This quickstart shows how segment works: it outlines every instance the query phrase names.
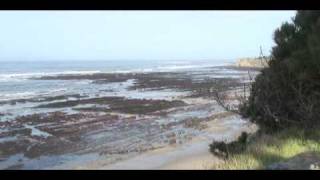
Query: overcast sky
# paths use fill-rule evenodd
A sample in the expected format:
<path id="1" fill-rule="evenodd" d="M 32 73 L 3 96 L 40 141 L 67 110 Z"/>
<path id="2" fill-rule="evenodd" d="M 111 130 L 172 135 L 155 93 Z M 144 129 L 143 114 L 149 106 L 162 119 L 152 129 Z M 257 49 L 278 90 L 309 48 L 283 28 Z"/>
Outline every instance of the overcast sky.
<path id="1" fill-rule="evenodd" d="M 158 60 L 165 59 L 181 60 L 214 59 L 232 59 L 240 57 L 259 56 L 259 45 L 263 47 L 264 53 L 268 54 L 273 44 L 272 36 L 275 29 L 280 26 L 282 22 L 291 20 L 296 11 L 0 11 L 0 60 L 112 60 L 123 59 L 127 60 L 146 59 Z"/>

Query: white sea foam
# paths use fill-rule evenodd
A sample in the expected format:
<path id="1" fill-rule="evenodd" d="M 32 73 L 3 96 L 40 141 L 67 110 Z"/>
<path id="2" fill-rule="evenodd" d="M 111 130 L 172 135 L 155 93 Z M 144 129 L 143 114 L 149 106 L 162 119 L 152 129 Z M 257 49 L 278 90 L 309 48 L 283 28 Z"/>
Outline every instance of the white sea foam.
<path id="1" fill-rule="evenodd" d="M 5 100 L 18 99 L 27 97 L 31 97 L 35 95 L 35 92 L 21 92 L 17 93 L 14 93 L 0 94 L 0 100 Z"/>
<path id="2" fill-rule="evenodd" d="M 56 95 L 60 94 L 64 94 L 67 90 L 67 88 L 61 88 L 57 89 L 54 89 L 46 91 L 41 92 L 37 91 L 22 92 L 10 93 L 4 93 L 6 94 L 1 93 L 0 96 L 0 101 L 11 100 L 18 99 L 29 98 L 45 96 L 54 94 Z"/>
<path id="3" fill-rule="evenodd" d="M 163 66 L 159 66 L 155 69 L 162 71 L 168 71 L 183 70 L 196 69 L 200 69 L 212 67 L 226 66 L 230 64 L 228 63 L 217 63 L 199 62 L 193 62 L 195 63 L 178 64 L 172 64 Z"/>
<path id="4" fill-rule="evenodd" d="M 106 73 L 140 73 L 157 72 L 169 72 L 185 70 L 194 69 L 206 68 L 210 67 L 219 66 L 223 66 L 222 64 L 220 65 L 207 64 L 205 65 L 169 65 L 159 66 L 152 68 L 133 69 L 129 70 L 117 70 L 105 72 Z"/>
<path id="5" fill-rule="evenodd" d="M 102 71 L 64 71 L 60 72 L 47 72 L 29 73 L 18 73 L 4 74 L 0 74 L 0 82 L 17 81 L 25 80 L 31 78 L 45 76 L 63 75 L 78 74 L 93 74 L 101 72 Z"/>
<path id="6" fill-rule="evenodd" d="M 143 72 L 141 73 L 154 72 L 167 72 L 181 70 L 185 70 L 199 68 L 203 68 L 217 66 L 222 66 L 227 64 L 225 63 L 220 64 L 208 63 L 200 63 L 196 64 L 188 62 L 188 63 L 185 62 L 181 63 L 176 62 L 172 63 L 167 63 L 167 65 L 165 65 L 153 67 L 142 68 L 132 69 L 125 70 L 125 69 L 112 70 L 104 71 L 97 70 L 91 71 L 81 70 L 83 71 L 72 71 L 50 72 L 45 72 L 23 73 L 18 73 L 0 74 L 0 82 L 22 81 L 31 78 L 35 78 L 43 76 L 67 75 L 73 74 L 78 75 L 88 74 L 103 73 L 136 73 Z"/>
<path id="7" fill-rule="evenodd" d="M 185 69 L 200 68 L 204 68 L 209 66 L 207 65 L 169 65 L 171 66 L 167 66 L 157 67 L 161 70 L 176 70 Z"/>

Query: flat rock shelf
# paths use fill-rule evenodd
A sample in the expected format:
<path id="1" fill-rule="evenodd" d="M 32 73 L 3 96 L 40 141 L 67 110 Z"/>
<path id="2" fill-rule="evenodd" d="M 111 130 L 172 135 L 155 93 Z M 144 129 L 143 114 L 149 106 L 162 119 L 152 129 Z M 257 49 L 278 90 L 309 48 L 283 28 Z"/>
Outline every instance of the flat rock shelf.
<path id="1" fill-rule="evenodd" d="M 218 84 L 224 84 L 232 90 L 249 81 L 248 71 L 255 76 L 260 71 L 227 66 L 218 66 L 193 70 L 174 72 L 126 73 L 103 73 L 45 76 L 28 79 L 34 83 L 51 82 L 64 84 L 73 91 L 67 93 L 63 91 L 59 94 L 40 94 L 35 97 L 0 100 L 0 169 L 113 169 L 127 169 L 144 168 L 171 169 L 175 167 L 184 168 L 177 162 L 188 154 L 198 152 L 202 158 L 207 157 L 209 143 L 214 139 L 232 140 L 242 131 L 252 131 L 252 125 L 234 114 L 227 112 L 215 102 L 208 92 Z M 139 165 L 133 166 L 133 161 L 139 161 Z"/>

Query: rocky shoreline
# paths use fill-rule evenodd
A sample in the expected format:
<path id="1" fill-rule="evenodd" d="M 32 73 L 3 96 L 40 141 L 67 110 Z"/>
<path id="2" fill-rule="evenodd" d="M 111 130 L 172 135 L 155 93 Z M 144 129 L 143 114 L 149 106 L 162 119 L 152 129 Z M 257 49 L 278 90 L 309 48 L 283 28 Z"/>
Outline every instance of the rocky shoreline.
<path id="1" fill-rule="evenodd" d="M 225 112 L 213 99 L 209 98 L 209 89 L 220 83 L 231 89 L 240 86 L 247 74 L 247 70 L 242 70 L 231 67 L 218 67 L 225 70 L 218 73 L 212 69 L 207 69 L 203 71 L 171 72 L 137 73 L 104 74 L 82 75 L 70 75 L 44 76 L 32 80 L 62 80 L 66 81 L 79 80 L 91 80 L 91 84 L 104 84 L 117 83 L 114 89 L 106 89 L 98 95 L 76 94 L 43 97 L 24 99 L 16 99 L 0 102 L 0 106 L 12 108 L 21 105 L 31 105 L 27 107 L 31 113 L 25 115 L 1 113 L 0 130 L 0 169 L 32 169 L 58 167 L 71 162 L 83 163 L 89 161 L 93 161 L 102 157 L 107 157 L 109 163 L 131 156 L 176 144 L 185 144 L 202 133 L 207 128 L 206 123 L 217 117 L 222 116 Z M 117 87 L 123 87 L 123 92 L 117 92 Z"/>

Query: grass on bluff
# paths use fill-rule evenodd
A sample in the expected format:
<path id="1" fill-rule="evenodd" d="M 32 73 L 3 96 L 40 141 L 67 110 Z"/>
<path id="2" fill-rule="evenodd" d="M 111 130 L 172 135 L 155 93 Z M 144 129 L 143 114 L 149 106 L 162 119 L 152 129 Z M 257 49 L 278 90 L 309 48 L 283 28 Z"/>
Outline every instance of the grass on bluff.
<path id="1" fill-rule="evenodd" d="M 248 142 L 247 148 L 242 152 L 229 155 L 229 158 L 219 163 L 213 165 L 212 169 L 225 169 L 229 170 L 238 169 L 263 169 L 269 165 L 276 162 L 284 161 L 294 156 L 304 152 L 308 152 L 312 151 L 320 154 L 320 130 L 301 130 L 296 128 L 292 128 L 287 130 L 269 135 L 264 134 L 258 135 Z"/>

